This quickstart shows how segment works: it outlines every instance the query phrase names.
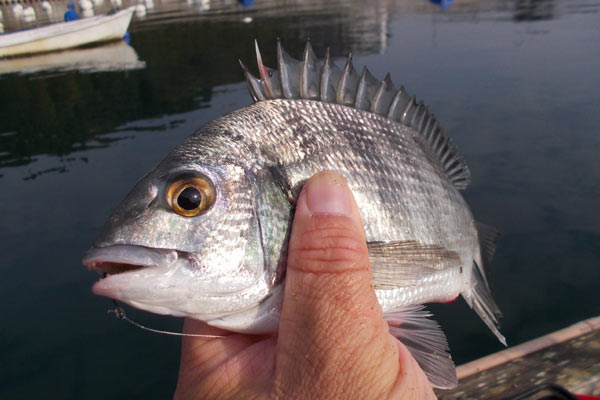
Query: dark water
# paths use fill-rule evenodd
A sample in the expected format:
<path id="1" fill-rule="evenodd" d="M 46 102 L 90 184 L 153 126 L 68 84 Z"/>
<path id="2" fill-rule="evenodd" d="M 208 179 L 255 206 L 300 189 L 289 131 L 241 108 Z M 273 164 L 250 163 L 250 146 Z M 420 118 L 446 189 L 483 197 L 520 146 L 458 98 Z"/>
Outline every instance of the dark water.
<path id="1" fill-rule="evenodd" d="M 97 276 L 80 266 L 80 259 L 112 209 L 131 185 L 178 143 L 209 120 L 250 103 L 236 59 L 253 64 L 253 38 L 260 40 L 267 63 L 274 65 L 276 37 L 280 37 L 290 53 L 299 57 L 305 38 L 310 37 L 319 56 L 327 45 L 338 58 L 351 51 L 357 67 L 367 65 L 378 78 L 390 70 L 395 82 L 425 100 L 458 145 L 472 171 L 474 181 L 464 194 L 477 218 L 503 231 L 493 267 L 494 295 L 505 314 L 502 329 L 510 344 L 517 344 L 600 313 L 600 1 L 495 1 L 473 2 L 455 0 L 446 11 L 425 1 L 371 2 L 255 2 L 253 9 L 222 1 L 209 11 L 184 3 L 155 3 L 155 9 L 145 18 L 133 21 L 130 41 L 145 69 L 94 73 L 64 72 L 0 75 L 0 275 L 0 398 L 13 399 L 43 397 L 67 399 L 134 398 L 169 398 L 175 386 L 180 339 L 141 331 L 105 313 L 111 302 L 91 295 L 90 288 Z M 455 361 L 459 364 L 503 348 L 478 318 L 463 302 L 432 308 L 448 336 Z M 152 326 L 178 330 L 182 321 L 128 309 L 128 316 Z"/>

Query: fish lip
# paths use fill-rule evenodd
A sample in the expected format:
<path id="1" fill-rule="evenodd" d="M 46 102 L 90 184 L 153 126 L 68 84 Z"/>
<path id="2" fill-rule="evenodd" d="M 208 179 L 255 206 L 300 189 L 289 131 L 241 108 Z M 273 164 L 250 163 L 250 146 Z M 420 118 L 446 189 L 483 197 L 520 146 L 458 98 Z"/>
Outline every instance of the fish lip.
<path id="1" fill-rule="evenodd" d="M 136 245 L 116 244 L 103 247 L 93 247 L 87 251 L 82 260 L 82 264 L 90 269 L 102 272 L 108 272 L 103 269 L 104 264 L 118 264 L 136 266 L 140 268 L 151 267 L 157 267 L 172 262 L 178 258 L 177 252 L 169 249 L 152 248 Z"/>
<path id="2" fill-rule="evenodd" d="M 116 244 L 103 247 L 93 247 L 87 251 L 82 260 L 82 264 L 89 269 L 97 271 L 105 276 L 93 285 L 92 290 L 95 294 L 113 297 L 114 289 L 110 283 L 111 277 L 131 275 L 138 273 L 141 270 L 153 268 L 165 268 L 172 264 L 184 254 L 180 255 L 181 252 L 169 249 L 153 248 L 137 245 Z M 110 291 L 105 290 L 110 287 Z"/>

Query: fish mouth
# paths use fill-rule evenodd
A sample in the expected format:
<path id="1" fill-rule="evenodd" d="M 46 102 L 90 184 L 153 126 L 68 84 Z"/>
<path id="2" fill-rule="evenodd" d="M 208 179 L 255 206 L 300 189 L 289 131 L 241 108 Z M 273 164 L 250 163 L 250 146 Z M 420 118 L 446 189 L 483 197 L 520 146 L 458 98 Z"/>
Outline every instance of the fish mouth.
<path id="1" fill-rule="evenodd" d="M 172 250 L 154 249 L 141 246 L 129 245 L 110 245 L 112 246 L 93 248 L 87 252 L 82 260 L 83 265 L 92 270 L 110 275 L 124 273 L 149 267 L 158 266 L 164 263 L 164 258 Z"/>
<path id="2" fill-rule="evenodd" d="M 94 294 L 115 298 L 119 297 L 118 293 L 126 289 L 130 282 L 141 275 L 158 272 L 158 269 L 167 269 L 180 257 L 176 250 L 151 248 L 135 245 L 111 245 L 104 247 L 94 247 L 87 251 L 81 263 L 89 269 L 100 273 L 104 276 L 92 286 L 92 290 Z"/>
<path id="3" fill-rule="evenodd" d="M 107 276 L 115 275 L 132 271 L 138 270 L 146 267 L 147 266 L 123 263 L 119 263 L 103 261 L 104 262 L 93 262 L 87 265 L 86 266 L 90 269 L 103 274 Z"/>

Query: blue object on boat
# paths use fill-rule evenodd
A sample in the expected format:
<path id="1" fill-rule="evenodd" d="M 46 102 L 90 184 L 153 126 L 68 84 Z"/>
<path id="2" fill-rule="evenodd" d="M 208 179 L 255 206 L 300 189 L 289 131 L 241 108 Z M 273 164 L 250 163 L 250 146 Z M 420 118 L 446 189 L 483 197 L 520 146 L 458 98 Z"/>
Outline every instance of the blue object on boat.
<path id="1" fill-rule="evenodd" d="M 69 2 L 67 6 L 68 10 L 65 12 L 64 17 L 64 21 L 68 22 L 69 21 L 78 20 L 79 16 L 76 11 L 74 2 Z"/>
<path id="2" fill-rule="evenodd" d="M 253 5 L 254 1 L 252 0 L 238 0 L 238 3 L 242 4 L 245 7 L 251 7 Z"/>
<path id="3" fill-rule="evenodd" d="M 453 0 L 429 0 L 431 3 L 436 4 L 440 6 L 440 8 L 444 9 L 444 10 L 449 8 L 453 2 Z"/>
<path id="4" fill-rule="evenodd" d="M 123 41 L 127 44 L 130 45 L 130 35 L 128 31 L 129 30 L 127 30 L 124 35 L 123 37 Z"/>

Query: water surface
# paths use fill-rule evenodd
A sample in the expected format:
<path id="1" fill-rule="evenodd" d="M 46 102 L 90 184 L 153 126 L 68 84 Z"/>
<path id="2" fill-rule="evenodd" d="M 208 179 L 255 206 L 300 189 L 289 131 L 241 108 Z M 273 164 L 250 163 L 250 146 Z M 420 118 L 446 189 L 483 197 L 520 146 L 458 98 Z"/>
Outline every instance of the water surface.
<path id="1" fill-rule="evenodd" d="M 142 331 L 105 313 L 111 302 L 92 295 L 89 288 L 98 277 L 80 266 L 80 259 L 110 213 L 134 182 L 166 155 L 170 149 L 211 119 L 250 103 L 237 60 L 253 65 L 253 38 L 259 39 L 267 64 L 275 65 L 275 38 L 279 36 L 290 53 L 298 58 L 308 36 L 320 57 L 328 45 L 340 65 L 343 56 L 352 51 L 357 68 L 367 65 L 377 78 L 391 71 L 394 82 L 424 100 L 442 123 L 469 164 L 474 180 L 464 194 L 477 219 L 498 228 L 503 234 L 493 265 L 492 277 L 495 296 L 505 315 L 502 329 L 510 344 L 517 344 L 600 313 L 600 163 L 597 156 L 600 148 L 600 1 L 463 1 L 455 0 L 447 10 L 425 1 L 328 2 L 310 1 L 256 1 L 251 9 L 232 2 L 212 2 L 209 10 L 183 2 L 157 2 L 146 18 L 133 20 L 130 43 L 145 68 L 110 72 L 49 71 L 26 75 L 0 74 L 0 249 L 0 316 L 0 398 L 32 398 L 41 393 L 53 398 L 169 398 L 175 386 L 180 340 Z M 459 364 L 503 348 L 478 318 L 462 301 L 456 304 L 431 307 L 447 334 L 455 361 Z M 179 331 L 182 321 L 127 309 L 128 315 L 143 324 Z"/>

